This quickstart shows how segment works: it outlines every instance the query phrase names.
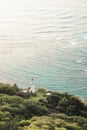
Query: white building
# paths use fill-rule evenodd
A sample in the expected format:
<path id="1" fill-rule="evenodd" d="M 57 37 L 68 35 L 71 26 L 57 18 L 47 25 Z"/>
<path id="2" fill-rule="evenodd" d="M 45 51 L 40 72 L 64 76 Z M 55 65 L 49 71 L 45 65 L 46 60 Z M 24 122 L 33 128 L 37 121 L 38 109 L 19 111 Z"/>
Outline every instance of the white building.
<path id="1" fill-rule="evenodd" d="M 32 77 L 30 84 L 30 91 L 31 93 L 35 93 L 36 91 L 36 89 L 34 83 L 34 79 Z"/>

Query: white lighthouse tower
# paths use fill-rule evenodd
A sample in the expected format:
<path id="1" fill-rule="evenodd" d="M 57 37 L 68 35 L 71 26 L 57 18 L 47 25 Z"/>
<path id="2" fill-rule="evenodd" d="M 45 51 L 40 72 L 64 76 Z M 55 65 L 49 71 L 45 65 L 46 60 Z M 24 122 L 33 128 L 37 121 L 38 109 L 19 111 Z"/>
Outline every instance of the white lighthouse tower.
<path id="1" fill-rule="evenodd" d="M 32 78 L 30 82 L 30 91 L 31 93 L 35 93 L 36 91 L 36 89 L 34 83 L 34 79 Z"/>

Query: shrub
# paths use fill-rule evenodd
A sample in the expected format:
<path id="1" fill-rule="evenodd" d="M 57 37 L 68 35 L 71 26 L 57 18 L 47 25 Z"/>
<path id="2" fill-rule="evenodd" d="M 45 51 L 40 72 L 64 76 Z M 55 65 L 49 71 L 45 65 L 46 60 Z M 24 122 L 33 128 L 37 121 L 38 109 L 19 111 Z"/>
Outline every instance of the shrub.
<path id="1" fill-rule="evenodd" d="M 16 84 L 12 86 L 10 84 L 6 84 L 0 83 L 0 93 L 11 95 L 15 95 L 18 90 L 19 90 Z"/>
<path id="2" fill-rule="evenodd" d="M 37 91 L 44 94 L 44 92 L 45 94 L 47 90 L 44 88 L 38 88 Z"/>
<path id="3" fill-rule="evenodd" d="M 22 120 L 18 123 L 20 124 L 18 125 L 24 127 L 22 126 L 27 126 L 31 123 L 30 122 L 29 120 Z"/>

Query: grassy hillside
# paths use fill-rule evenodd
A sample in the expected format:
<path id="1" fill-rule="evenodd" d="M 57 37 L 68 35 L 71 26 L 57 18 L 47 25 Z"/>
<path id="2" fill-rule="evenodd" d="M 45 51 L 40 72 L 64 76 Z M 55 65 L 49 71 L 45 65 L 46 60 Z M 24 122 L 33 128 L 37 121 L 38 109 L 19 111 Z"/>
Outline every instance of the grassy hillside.
<path id="1" fill-rule="evenodd" d="M 20 93 L 23 91 L 15 84 L 13 85 L 0 83 L 0 130 L 86 130 L 87 128 L 87 102 L 84 101 L 75 96 L 65 93 L 51 92 L 50 95 L 47 95 L 45 89 L 38 89 L 36 93 L 31 95 L 29 92 L 24 94 L 22 92 L 21 96 Z"/>

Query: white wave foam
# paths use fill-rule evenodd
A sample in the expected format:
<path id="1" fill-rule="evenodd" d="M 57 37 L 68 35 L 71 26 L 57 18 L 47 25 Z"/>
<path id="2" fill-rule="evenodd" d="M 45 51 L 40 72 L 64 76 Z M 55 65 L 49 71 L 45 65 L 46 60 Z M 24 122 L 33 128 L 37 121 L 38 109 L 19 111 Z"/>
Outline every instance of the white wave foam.
<path id="1" fill-rule="evenodd" d="M 82 63 L 82 61 L 80 60 L 76 60 L 77 63 Z"/>
<path id="2" fill-rule="evenodd" d="M 87 39 L 87 36 L 83 36 L 84 39 Z"/>
<path id="3" fill-rule="evenodd" d="M 71 47 L 76 47 L 79 43 L 76 41 L 72 41 L 69 43 L 73 46 Z"/>
<path id="4" fill-rule="evenodd" d="M 87 72 L 87 69 L 84 69 L 84 72 Z"/>

